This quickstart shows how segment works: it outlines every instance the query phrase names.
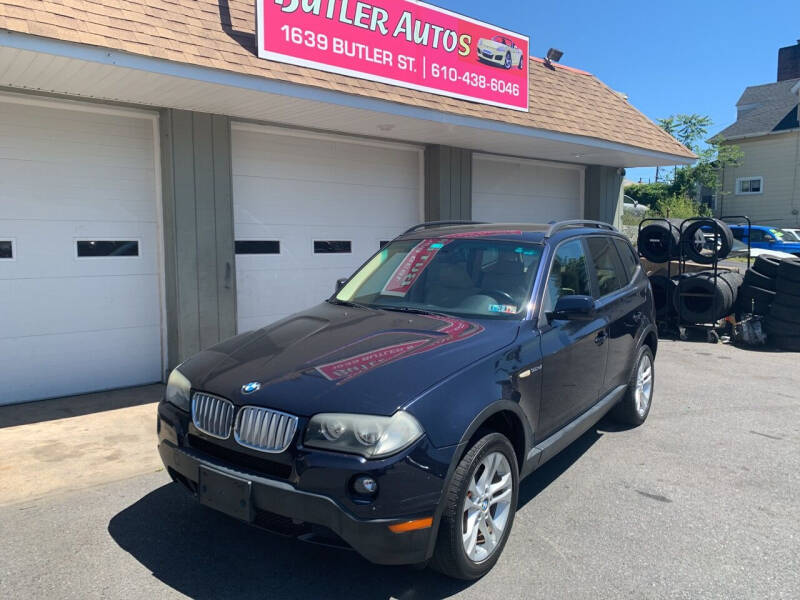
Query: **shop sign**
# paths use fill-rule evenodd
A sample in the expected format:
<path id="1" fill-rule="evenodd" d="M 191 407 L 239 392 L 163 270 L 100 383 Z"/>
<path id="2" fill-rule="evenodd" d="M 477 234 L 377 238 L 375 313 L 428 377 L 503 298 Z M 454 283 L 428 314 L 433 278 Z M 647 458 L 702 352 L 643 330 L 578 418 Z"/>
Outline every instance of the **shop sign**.
<path id="1" fill-rule="evenodd" d="M 497 106 L 527 111 L 529 106 L 529 38 L 446 10 L 413 0 L 257 0 L 258 55 L 262 58 Z"/>

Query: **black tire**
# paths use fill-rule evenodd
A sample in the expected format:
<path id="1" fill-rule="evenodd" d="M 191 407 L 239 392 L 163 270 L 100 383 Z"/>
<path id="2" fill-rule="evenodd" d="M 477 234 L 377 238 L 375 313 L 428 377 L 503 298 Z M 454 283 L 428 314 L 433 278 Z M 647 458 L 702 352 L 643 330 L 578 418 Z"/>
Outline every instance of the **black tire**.
<path id="1" fill-rule="evenodd" d="M 774 303 L 770 308 L 769 314 L 771 318 L 790 323 L 800 325 L 800 306 L 794 307 L 788 307 L 781 304 Z"/>
<path id="2" fill-rule="evenodd" d="M 780 278 L 776 280 L 776 291 L 780 294 L 785 294 L 793 296 L 800 296 L 800 282 L 796 282 L 786 279 Z"/>
<path id="3" fill-rule="evenodd" d="M 665 263 L 680 257 L 680 235 L 678 229 L 664 221 L 654 221 L 649 223 L 640 230 L 637 243 L 640 254 L 647 259 L 655 263 Z"/>
<path id="4" fill-rule="evenodd" d="M 677 284 L 676 280 L 671 279 L 664 275 L 654 275 L 649 278 L 652 287 L 654 300 L 656 309 L 656 317 L 660 320 L 666 319 L 672 307 L 672 299 L 674 295 Z"/>
<path id="5" fill-rule="evenodd" d="M 674 297 L 674 304 L 678 315 L 682 322 L 690 324 L 713 323 L 725 317 L 733 312 L 735 297 L 732 283 L 724 273 L 720 274 L 715 281 L 713 272 L 705 271 L 686 276 L 679 281 Z"/>
<path id="6" fill-rule="evenodd" d="M 795 309 L 800 311 L 800 296 L 797 296 L 786 294 L 781 293 L 776 295 L 774 299 L 774 303 L 782 306 Z"/>
<path id="7" fill-rule="evenodd" d="M 730 227 L 721 220 L 710 218 L 706 218 L 701 220 L 693 221 L 684 227 L 681 236 L 681 245 L 683 253 L 688 259 L 701 264 L 713 264 L 715 259 L 722 260 L 730 254 L 734 239 Z M 716 252 L 703 249 L 705 241 L 703 234 L 703 228 L 709 229 L 719 236 L 719 246 Z M 697 247 L 698 234 L 703 240 L 703 246 Z"/>
<path id="8" fill-rule="evenodd" d="M 520 58 L 519 67 L 518 65 L 519 70 L 523 70 L 524 68 L 524 56 L 521 56 Z"/>
<path id="9" fill-rule="evenodd" d="M 510 70 L 512 68 L 513 64 L 513 60 L 510 53 L 507 53 L 505 61 L 504 66 L 506 70 Z"/>
<path id="10" fill-rule="evenodd" d="M 776 293 L 773 291 L 751 286 L 744 285 L 740 290 L 737 306 L 740 313 L 745 314 L 766 315 L 776 298 Z"/>
<path id="11" fill-rule="evenodd" d="M 765 320 L 765 326 L 766 330 L 769 335 L 777 336 L 800 337 L 800 323 L 789 322 L 775 318 L 772 316 L 768 316 Z"/>
<path id="12" fill-rule="evenodd" d="M 777 278 L 781 260 L 779 259 L 767 256 L 757 256 L 752 267 L 752 270 L 762 275 L 772 279 Z"/>
<path id="13" fill-rule="evenodd" d="M 800 352 L 800 337 L 780 336 L 770 336 L 769 339 L 775 346 L 783 350 L 794 352 Z"/>
<path id="14" fill-rule="evenodd" d="M 744 279 L 744 284 L 748 286 L 757 287 L 770 290 L 775 292 L 776 286 L 776 279 L 761 273 L 753 269 L 749 269 L 745 274 Z"/>
<path id="15" fill-rule="evenodd" d="M 782 260 L 779 267 L 778 276 L 779 279 L 787 280 L 796 283 L 800 283 L 800 259 L 796 258 Z"/>
<path id="16" fill-rule="evenodd" d="M 628 381 L 628 386 L 625 395 L 621 401 L 614 407 L 610 413 L 611 418 L 621 424 L 634 427 L 638 427 L 644 423 L 649 414 L 655 389 L 655 374 L 654 359 L 651 348 L 645 345 L 640 348 L 631 374 Z M 646 409 L 642 412 L 637 408 L 637 400 L 636 396 L 639 371 L 640 366 L 645 357 L 650 360 L 651 376 L 651 384 L 650 397 L 647 402 Z"/>
<path id="17" fill-rule="evenodd" d="M 463 580 L 475 580 L 480 578 L 491 570 L 501 555 L 513 525 L 519 493 L 519 478 L 516 454 L 509 440 L 500 433 L 488 433 L 469 449 L 457 466 L 444 497 L 444 504 L 436 546 L 431 564 L 434 569 L 450 577 Z M 512 478 L 512 495 L 507 523 L 500 540 L 492 554 L 483 562 L 475 563 L 467 557 L 462 540 L 463 514 L 463 505 L 471 480 L 480 466 L 483 459 L 492 452 L 499 452 L 503 454 L 510 465 Z"/>

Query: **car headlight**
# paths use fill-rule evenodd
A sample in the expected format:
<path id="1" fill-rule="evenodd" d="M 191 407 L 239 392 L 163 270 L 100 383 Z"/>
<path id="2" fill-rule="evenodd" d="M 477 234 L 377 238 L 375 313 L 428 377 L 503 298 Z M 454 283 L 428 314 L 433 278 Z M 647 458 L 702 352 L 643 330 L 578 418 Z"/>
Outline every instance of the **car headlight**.
<path id="1" fill-rule="evenodd" d="M 399 411 L 391 417 L 347 414 L 320 414 L 313 417 L 306 428 L 305 445 L 317 448 L 361 455 L 367 458 L 382 458 L 398 452 L 406 448 L 422 436 L 424 432 L 417 420 L 406 411 Z"/>
<path id="2" fill-rule="evenodd" d="M 191 412 L 191 382 L 176 368 L 171 373 L 168 380 L 165 392 L 165 400 L 180 409 L 186 412 Z"/>

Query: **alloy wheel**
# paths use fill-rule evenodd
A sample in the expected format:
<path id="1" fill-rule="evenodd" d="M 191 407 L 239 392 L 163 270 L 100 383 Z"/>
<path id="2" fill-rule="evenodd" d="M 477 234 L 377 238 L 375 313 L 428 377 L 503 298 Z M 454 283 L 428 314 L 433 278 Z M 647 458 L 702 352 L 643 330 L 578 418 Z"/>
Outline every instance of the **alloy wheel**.
<path id="1" fill-rule="evenodd" d="M 652 362 L 649 356 L 645 354 L 641 359 L 638 368 L 637 373 L 635 397 L 636 409 L 641 418 L 646 414 L 650 404 L 652 396 L 653 382 L 653 367 Z"/>
<path id="2" fill-rule="evenodd" d="M 513 477 L 511 467 L 505 455 L 499 452 L 493 452 L 485 456 L 471 476 L 467 492 L 462 507 L 462 542 L 467 557 L 474 563 L 482 563 L 490 557 L 501 543 L 508 523 L 513 495 Z"/>

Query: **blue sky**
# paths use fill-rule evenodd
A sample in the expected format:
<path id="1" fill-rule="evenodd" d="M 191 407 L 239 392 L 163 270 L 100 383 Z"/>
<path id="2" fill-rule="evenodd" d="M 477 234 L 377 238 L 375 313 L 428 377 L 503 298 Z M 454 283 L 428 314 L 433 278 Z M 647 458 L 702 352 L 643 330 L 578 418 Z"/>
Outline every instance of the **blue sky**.
<path id="1" fill-rule="evenodd" d="M 615 89 L 628 94 L 632 104 L 652 119 L 679 113 L 708 114 L 714 120 L 713 134 L 735 121 L 735 105 L 745 86 L 775 82 L 777 72 L 777 52 L 780 47 L 792 45 L 800 38 L 800 10 L 797 0 L 763 0 L 759 2 L 736 0 L 668 0 L 656 3 L 645 0 L 576 0 L 561 2 L 543 2 L 539 0 L 507 0 L 500 2 L 469 0 L 428 0 L 432 3 L 530 36 L 534 56 L 543 56 L 550 46 L 565 51 L 562 63 L 589 71 Z M 629 170 L 629 178 L 650 177 L 652 170 Z"/>

